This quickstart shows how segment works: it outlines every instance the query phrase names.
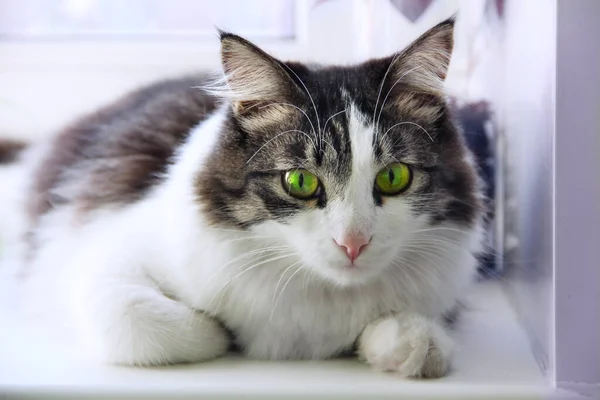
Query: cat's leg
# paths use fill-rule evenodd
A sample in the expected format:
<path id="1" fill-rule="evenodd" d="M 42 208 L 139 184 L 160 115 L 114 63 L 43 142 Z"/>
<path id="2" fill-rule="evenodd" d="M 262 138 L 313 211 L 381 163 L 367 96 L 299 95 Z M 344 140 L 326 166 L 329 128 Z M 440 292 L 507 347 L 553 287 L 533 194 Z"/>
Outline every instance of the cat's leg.
<path id="1" fill-rule="evenodd" d="M 71 299 L 76 314 L 75 319 L 81 329 L 86 347 L 103 361 L 114 364 L 133 365 L 156 365 L 187 362 L 198 362 L 221 356 L 227 351 L 230 341 L 228 333 L 217 320 L 206 314 L 164 295 L 142 267 L 131 268 L 131 257 L 119 260 L 110 259 L 105 252 L 92 257 L 87 257 L 87 265 L 81 265 L 84 270 L 71 285 L 73 291 Z M 110 265 L 102 264 L 113 261 Z"/>
<path id="2" fill-rule="evenodd" d="M 359 358 L 378 369 L 390 372 L 396 372 L 406 377 L 422 378 L 434 378 L 444 376 L 449 368 L 451 355 L 453 348 L 453 342 L 441 325 L 435 321 L 416 313 L 402 313 L 380 319 L 368 324 L 359 338 L 358 347 Z"/>

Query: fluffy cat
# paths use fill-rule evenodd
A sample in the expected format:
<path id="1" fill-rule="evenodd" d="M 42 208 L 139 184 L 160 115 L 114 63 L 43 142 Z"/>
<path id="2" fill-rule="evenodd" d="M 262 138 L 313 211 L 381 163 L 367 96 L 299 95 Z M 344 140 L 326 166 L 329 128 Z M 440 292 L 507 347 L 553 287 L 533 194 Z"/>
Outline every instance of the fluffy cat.
<path id="1" fill-rule="evenodd" d="M 352 66 L 318 66 L 279 61 L 244 39 L 229 33 L 221 32 L 223 81 L 210 84 L 204 77 L 188 77 L 154 84 L 78 121 L 55 138 L 36 167 L 27 196 L 28 228 L 24 241 L 27 259 L 22 271 L 33 301 L 59 303 L 89 352 L 105 362 L 129 365 L 149 365 L 204 361 L 223 355 L 233 345 L 249 357 L 260 359 L 325 359 L 356 350 L 360 359 L 384 371 L 393 371 L 408 377 L 441 377 L 448 371 L 453 345 L 442 317 L 452 311 L 474 277 L 481 244 L 482 195 L 473 163 L 444 99 L 443 84 L 452 52 L 454 19 L 449 19 L 435 26 L 398 54 Z"/>

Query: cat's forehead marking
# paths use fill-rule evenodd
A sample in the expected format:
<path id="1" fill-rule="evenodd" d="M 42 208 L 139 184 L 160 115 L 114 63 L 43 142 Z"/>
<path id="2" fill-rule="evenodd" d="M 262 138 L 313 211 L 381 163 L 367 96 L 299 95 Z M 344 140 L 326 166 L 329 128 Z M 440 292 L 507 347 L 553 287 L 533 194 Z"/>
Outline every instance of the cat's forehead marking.
<path id="1" fill-rule="evenodd" d="M 357 108 L 350 102 L 347 112 L 348 116 L 348 127 L 350 143 L 350 148 L 352 155 L 352 171 L 368 171 L 372 168 L 374 163 L 373 140 L 375 128 L 370 124 L 368 124 L 366 118 L 360 114 Z"/>

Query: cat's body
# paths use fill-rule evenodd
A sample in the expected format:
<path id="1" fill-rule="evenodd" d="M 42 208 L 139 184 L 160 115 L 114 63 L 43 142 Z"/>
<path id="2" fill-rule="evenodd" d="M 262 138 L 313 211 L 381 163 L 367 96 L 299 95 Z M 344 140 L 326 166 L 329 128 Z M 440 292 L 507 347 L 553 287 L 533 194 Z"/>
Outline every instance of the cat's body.
<path id="1" fill-rule="evenodd" d="M 37 170 L 30 193 L 26 275 L 32 295 L 43 302 L 52 297 L 69 314 L 91 351 L 108 362 L 142 365 L 206 360 L 223 354 L 233 341 L 249 357 L 265 359 L 324 359 L 358 348 L 359 356 L 377 367 L 411 376 L 439 376 L 446 372 L 452 345 L 441 323 L 442 316 L 454 308 L 472 279 L 481 242 L 480 192 L 469 156 L 439 93 L 451 49 L 452 20 L 434 28 L 404 53 L 388 60 L 376 60 L 353 67 L 312 68 L 276 61 L 240 38 L 223 33 L 223 62 L 229 85 L 222 101 L 191 87 L 206 84 L 199 78 L 188 78 L 159 84 L 135 93 L 110 108 L 78 122 L 57 138 Z M 293 195 L 288 174 L 303 171 L 298 189 L 314 175 L 319 184 L 309 196 Z M 378 188 L 381 170 L 391 185 L 402 168 L 410 168 L 410 179 L 392 195 Z"/>

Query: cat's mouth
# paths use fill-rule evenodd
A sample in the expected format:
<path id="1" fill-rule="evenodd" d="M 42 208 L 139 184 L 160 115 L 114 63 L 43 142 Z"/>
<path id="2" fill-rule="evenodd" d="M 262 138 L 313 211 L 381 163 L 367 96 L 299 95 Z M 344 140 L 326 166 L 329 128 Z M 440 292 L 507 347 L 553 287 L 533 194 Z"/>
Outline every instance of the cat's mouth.
<path id="1" fill-rule="evenodd" d="M 348 286 L 363 284 L 372 280 L 380 273 L 380 269 L 373 267 L 372 263 L 367 260 L 367 258 L 360 257 L 352 261 L 348 260 L 340 261 L 329 265 L 325 272 L 326 277 L 337 285 Z"/>

